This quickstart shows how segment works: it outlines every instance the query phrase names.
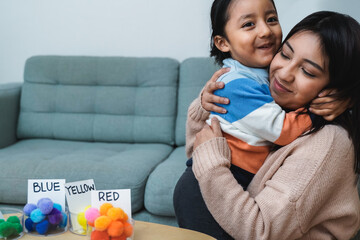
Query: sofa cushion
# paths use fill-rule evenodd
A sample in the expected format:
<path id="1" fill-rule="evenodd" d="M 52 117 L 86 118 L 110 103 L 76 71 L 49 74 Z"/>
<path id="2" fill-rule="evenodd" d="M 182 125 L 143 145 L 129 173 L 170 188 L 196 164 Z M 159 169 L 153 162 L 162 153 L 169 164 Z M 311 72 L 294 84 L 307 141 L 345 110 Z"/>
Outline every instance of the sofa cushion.
<path id="1" fill-rule="evenodd" d="M 172 147 L 165 144 L 132 144 L 110 143 L 96 143 L 39 139 L 38 139 L 20 141 L 15 144 L 0 150 L 0 160 L 2 167 L 0 169 L 0 203 L 25 204 L 27 195 L 27 179 L 64 179 L 68 182 L 90 179 L 94 179 L 97 190 L 131 188 L 132 208 L 134 212 L 140 210 L 143 206 L 145 185 L 149 175 L 157 165 L 165 159 L 172 152 Z"/>
<path id="2" fill-rule="evenodd" d="M 18 138 L 44 138 L 89 141 L 139 143 L 147 143 L 152 142 L 173 144 L 176 109 L 178 72 L 179 63 L 175 60 L 167 58 L 96 57 L 59 56 L 38 56 L 28 59 L 25 66 L 24 81 L 21 96 L 21 103 L 18 130 Z"/>
<path id="3" fill-rule="evenodd" d="M 183 61 L 180 66 L 179 77 L 178 102 L 176 124 L 175 138 L 177 146 L 185 145 L 185 128 L 187 115 L 187 111 L 190 104 L 198 95 L 200 91 L 204 86 L 206 82 L 210 79 L 214 72 L 221 67 L 213 62 L 215 61 L 211 58 L 190 58 Z"/>
<path id="4" fill-rule="evenodd" d="M 153 214 L 157 215 L 166 216 L 175 216 L 173 204 L 173 194 L 175 187 L 176 183 L 183 173 L 186 167 L 185 163 L 186 163 L 185 147 L 183 146 L 175 149 L 167 159 L 163 162 L 159 164 L 149 177 L 148 182 L 146 186 L 145 193 L 145 197 L 144 201 L 146 210 Z"/>

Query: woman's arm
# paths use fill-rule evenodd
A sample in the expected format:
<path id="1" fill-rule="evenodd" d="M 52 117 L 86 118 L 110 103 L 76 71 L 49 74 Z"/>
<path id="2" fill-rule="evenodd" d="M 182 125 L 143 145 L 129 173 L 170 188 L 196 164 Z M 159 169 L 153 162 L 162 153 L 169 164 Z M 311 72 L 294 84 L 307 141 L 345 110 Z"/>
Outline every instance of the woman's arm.
<path id="1" fill-rule="evenodd" d="M 230 155 L 226 149 L 226 140 L 222 138 L 220 128 L 217 122 L 213 120 L 212 128 L 206 127 L 197 134 L 193 156 L 193 171 L 199 183 L 202 194 L 208 208 L 221 227 L 236 239 L 290 239 L 305 238 L 311 235 L 315 239 L 349 239 L 359 227 L 359 199 L 355 183 L 356 177 L 353 170 L 354 155 L 351 142 L 347 137 L 347 132 L 335 126 L 328 126 L 316 133 L 299 138 L 291 144 L 282 148 L 266 159 L 264 165 L 256 175 L 250 186 L 256 189 L 252 195 L 241 187 L 234 178 L 229 169 L 230 163 Z"/>
<path id="2" fill-rule="evenodd" d="M 192 155 L 193 149 L 193 145 L 195 138 L 195 134 L 201 130 L 205 124 L 205 121 L 208 117 L 211 111 L 222 113 L 227 110 L 216 105 L 215 103 L 228 104 L 229 100 L 226 98 L 224 98 L 214 95 L 213 92 L 224 87 L 224 83 L 215 81 L 222 75 L 230 70 L 227 68 L 221 68 L 220 70 L 216 71 L 209 81 L 208 81 L 198 97 L 191 103 L 188 109 L 187 119 L 186 126 L 186 154 L 189 159 Z"/>

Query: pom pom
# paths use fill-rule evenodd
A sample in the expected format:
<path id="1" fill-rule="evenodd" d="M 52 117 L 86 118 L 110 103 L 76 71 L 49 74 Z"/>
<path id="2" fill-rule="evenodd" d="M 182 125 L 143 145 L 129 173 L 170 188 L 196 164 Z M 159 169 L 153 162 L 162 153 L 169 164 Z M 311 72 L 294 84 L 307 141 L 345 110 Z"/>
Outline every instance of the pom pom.
<path id="1" fill-rule="evenodd" d="M 0 224 L 4 222 L 6 221 L 4 219 L 0 219 Z"/>
<path id="2" fill-rule="evenodd" d="M 133 227 L 129 222 L 125 222 L 124 225 L 124 234 L 127 238 L 128 237 L 132 236 L 133 232 Z"/>
<path id="3" fill-rule="evenodd" d="M 36 230 L 39 234 L 44 235 L 48 230 L 49 226 L 49 222 L 46 220 L 45 220 L 41 222 L 36 225 Z"/>
<path id="4" fill-rule="evenodd" d="M 53 203 L 53 208 L 55 208 L 61 212 L 62 210 L 62 206 L 61 205 L 57 203 Z"/>
<path id="5" fill-rule="evenodd" d="M 100 213 L 98 209 L 94 208 L 90 208 L 92 207 L 88 208 L 85 212 L 85 217 L 88 222 L 90 222 L 94 223 L 95 219 L 99 217 L 100 217 Z"/>
<path id="6" fill-rule="evenodd" d="M 107 211 L 114 206 L 110 203 L 105 203 L 101 205 L 100 208 L 100 215 L 107 215 Z"/>
<path id="7" fill-rule="evenodd" d="M 0 235 L 6 238 L 16 233 L 16 229 L 14 227 L 12 223 L 8 222 L 2 222 L 0 225 Z"/>
<path id="8" fill-rule="evenodd" d="M 31 212 L 37 208 L 37 206 L 35 204 L 29 203 L 25 205 L 23 209 L 23 211 L 26 216 L 30 216 Z"/>
<path id="9" fill-rule="evenodd" d="M 20 224 L 20 219 L 16 216 L 10 216 L 9 218 L 8 216 L 7 222 L 14 223 L 16 223 Z"/>
<path id="10" fill-rule="evenodd" d="M 120 237 L 122 234 L 124 230 L 124 227 L 122 222 L 118 221 L 113 221 L 109 226 L 107 230 L 107 231 L 109 235 L 109 236 L 114 237 Z"/>
<path id="11" fill-rule="evenodd" d="M 106 231 L 100 231 L 94 230 L 91 234 L 91 240 L 109 240 L 110 238 Z"/>
<path id="12" fill-rule="evenodd" d="M 53 203 L 51 199 L 47 198 L 42 198 L 38 201 L 37 206 L 44 215 L 48 214 L 52 211 L 53 207 Z"/>
<path id="13" fill-rule="evenodd" d="M 35 223 L 38 223 L 45 219 L 45 215 L 39 210 L 41 209 L 36 208 L 38 209 L 33 210 L 30 215 L 31 220 Z"/>
<path id="14" fill-rule="evenodd" d="M 124 235 L 117 237 L 111 237 L 111 240 L 125 240 L 128 238 Z"/>
<path id="15" fill-rule="evenodd" d="M 79 212 L 81 213 L 77 214 L 77 220 L 80 226 L 85 230 L 87 229 L 87 221 L 85 217 L 85 213 L 83 212 Z"/>
<path id="16" fill-rule="evenodd" d="M 107 217 L 108 216 L 113 220 L 119 220 L 124 218 L 124 212 L 121 208 L 115 207 L 108 209 L 107 213 Z"/>
<path id="17" fill-rule="evenodd" d="M 32 218 L 27 218 L 25 221 L 25 228 L 26 228 L 28 232 L 32 232 L 33 231 L 35 226 L 34 227 L 34 222 L 30 219 Z"/>
<path id="18" fill-rule="evenodd" d="M 66 227 L 67 223 L 67 214 L 66 214 L 63 212 L 61 212 L 62 216 L 62 220 L 59 225 L 59 227 L 64 228 Z"/>
<path id="19" fill-rule="evenodd" d="M 102 231 L 106 230 L 112 221 L 110 217 L 106 216 L 101 216 L 99 217 L 95 220 L 94 225 L 96 230 Z"/>
<path id="20" fill-rule="evenodd" d="M 90 227 L 94 227 L 94 222 L 91 222 L 87 221 L 87 223 Z"/>
<path id="21" fill-rule="evenodd" d="M 128 221 L 128 216 L 124 211 L 124 216 L 123 214 L 122 218 L 119 219 L 124 222 Z"/>
<path id="22" fill-rule="evenodd" d="M 20 234 L 23 230 L 23 228 L 21 224 L 19 223 L 13 223 L 15 229 L 18 234 Z"/>
<path id="23" fill-rule="evenodd" d="M 61 212 L 56 208 L 53 208 L 51 212 L 48 215 L 48 219 L 50 223 L 50 224 L 54 225 L 58 225 L 62 220 L 63 217 Z"/>

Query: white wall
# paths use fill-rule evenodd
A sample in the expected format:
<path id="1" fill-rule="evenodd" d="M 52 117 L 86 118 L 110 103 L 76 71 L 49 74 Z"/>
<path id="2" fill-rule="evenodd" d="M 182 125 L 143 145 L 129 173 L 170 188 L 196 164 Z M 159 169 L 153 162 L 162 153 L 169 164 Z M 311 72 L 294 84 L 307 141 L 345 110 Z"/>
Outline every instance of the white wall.
<path id="1" fill-rule="evenodd" d="M 47 55 L 51 54 L 62 55 L 125 56 L 157 56 L 174 58 L 180 61 L 192 56 L 208 56 L 210 31 L 209 26 L 209 13 L 212 0 L 0 0 L 0 83 L 11 82 L 22 82 L 25 59 L 33 55 Z M 275 0 L 285 35 L 293 25 L 309 13 L 319 10 L 334 10 L 349 14 L 360 21 L 360 0 Z"/>

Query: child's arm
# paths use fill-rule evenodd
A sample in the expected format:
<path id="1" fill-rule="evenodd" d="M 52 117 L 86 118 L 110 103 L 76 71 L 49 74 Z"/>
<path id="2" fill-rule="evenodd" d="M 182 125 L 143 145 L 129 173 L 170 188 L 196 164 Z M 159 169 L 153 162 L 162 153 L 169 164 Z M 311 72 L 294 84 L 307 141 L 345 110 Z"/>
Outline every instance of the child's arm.
<path id="1" fill-rule="evenodd" d="M 317 98 L 312 101 L 310 106 L 309 111 L 317 115 L 322 116 L 325 120 L 330 121 L 334 120 L 337 117 L 343 113 L 347 108 L 351 107 L 351 101 L 349 98 L 347 99 L 340 100 L 333 95 L 337 92 L 333 89 L 328 89 L 323 91 L 319 94 Z"/>
<path id="2" fill-rule="evenodd" d="M 234 80 L 227 84 L 224 89 L 219 90 L 215 93 L 222 97 L 228 97 L 230 101 L 230 105 L 221 105 L 227 110 L 227 114 L 212 113 L 221 117 L 220 120 L 223 131 L 248 143 L 255 146 L 264 140 L 272 142 L 281 145 L 285 145 L 291 142 L 311 127 L 311 120 L 308 114 L 298 114 L 294 112 L 287 113 L 278 105 L 274 101 L 269 92 L 268 86 L 257 84 L 254 80 L 245 78 L 240 78 Z"/>
<path id="3" fill-rule="evenodd" d="M 216 71 L 200 93 L 198 98 L 195 99 L 191 104 L 188 109 L 187 119 L 186 126 L 186 153 L 187 157 L 191 157 L 193 150 L 193 146 L 196 135 L 203 127 L 205 124 L 205 120 L 209 117 L 210 111 L 219 112 L 223 112 L 223 109 L 214 103 L 220 103 L 227 104 L 229 99 L 219 97 L 213 94 L 214 91 L 220 89 L 224 87 L 224 83 L 220 82 L 216 82 L 219 77 L 223 74 L 229 71 L 229 68 L 221 68 L 220 70 Z"/>

